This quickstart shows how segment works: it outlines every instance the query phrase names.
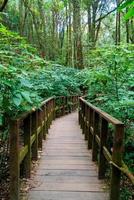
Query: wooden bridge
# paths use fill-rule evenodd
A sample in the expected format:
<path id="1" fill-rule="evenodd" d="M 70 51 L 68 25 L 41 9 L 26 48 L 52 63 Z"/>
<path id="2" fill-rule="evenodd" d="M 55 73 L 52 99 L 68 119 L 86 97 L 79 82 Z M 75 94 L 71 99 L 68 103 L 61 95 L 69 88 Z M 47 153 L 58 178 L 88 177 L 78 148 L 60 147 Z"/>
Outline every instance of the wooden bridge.
<path id="1" fill-rule="evenodd" d="M 11 177 L 10 182 L 10 200 L 20 200 L 19 192 L 20 188 L 20 177 L 30 178 L 31 174 L 31 160 L 38 160 L 38 149 L 42 150 L 41 160 L 33 181 L 34 187 L 29 191 L 28 200 L 77 200 L 110 200 L 119 200 L 121 172 L 126 175 L 134 185 L 134 178 L 125 165 L 122 160 L 123 142 L 123 137 L 124 127 L 123 123 L 97 108 L 82 98 L 79 98 L 79 112 L 75 111 L 78 107 L 78 96 L 72 96 L 70 97 L 63 97 L 51 98 L 42 103 L 40 109 L 33 110 L 17 119 L 11 120 L 10 125 L 10 173 Z M 107 173 L 110 180 L 109 188 L 104 181 Z M 79 121 L 80 127 L 77 125 Z M 43 145 L 43 140 L 45 141 Z"/>

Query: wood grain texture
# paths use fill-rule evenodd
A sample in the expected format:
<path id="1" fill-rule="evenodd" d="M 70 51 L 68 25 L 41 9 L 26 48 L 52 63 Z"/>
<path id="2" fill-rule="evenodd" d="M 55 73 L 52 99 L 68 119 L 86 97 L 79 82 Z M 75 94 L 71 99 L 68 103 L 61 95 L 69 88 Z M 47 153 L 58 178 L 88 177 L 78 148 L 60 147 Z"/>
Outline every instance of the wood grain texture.
<path id="1" fill-rule="evenodd" d="M 30 189 L 28 200 L 84 200 L 108 200 L 108 193 L 105 188 L 106 188 L 105 183 L 97 179 L 97 167 L 93 161 L 92 163 L 92 153 L 87 148 L 87 143 L 84 139 L 84 136 L 81 131 L 78 125 L 77 113 L 73 113 L 55 120 L 52 125 L 46 140 L 43 146 L 42 156 L 40 162 L 38 169 L 32 181 L 33 185 L 31 191 Z"/>

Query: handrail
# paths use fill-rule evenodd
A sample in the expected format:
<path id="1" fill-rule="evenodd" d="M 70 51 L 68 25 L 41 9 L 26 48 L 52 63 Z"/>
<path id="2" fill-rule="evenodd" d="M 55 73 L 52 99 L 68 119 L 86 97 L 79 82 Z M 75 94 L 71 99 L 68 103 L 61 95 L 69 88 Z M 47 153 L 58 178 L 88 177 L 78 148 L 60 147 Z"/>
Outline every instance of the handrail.
<path id="1" fill-rule="evenodd" d="M 37 108 L 23 114 L 16 119 L 10 119 L 9 125 L 10 139 L 10 200 L 19 200 L 19 193 L 20 187 L 19 183 L 20 175 L 20 170 L 21 172 L 21 176 L 26 178 L 30 178 L 31 174 L 31 159 L 36 161 L 38 158 L 38 150 L 43 148 L 42 147 L 42 143 L 43 139 L 45 140 L 49 129 L 52 122 L 55 118 L 66 114 L 73 111 L 74 110 L 78 107 L 78 96 L 70 96 L 66 97 L 52 97 L 42 102 L 40 108 Z"/>
<path id="2" fill-rule="evenodd" d="M 102 116 L 101 117 L 105 118 L 108 122 L 114 124 L 114 125 L 123 124 L 122 122 L 112 116 L 98 108 L 85 100 L 86 99 L 80 98 L 81 100 L 95 111 L 98 113 L 100 113 L 98 114 Z"/>
<path id="3" fill-rule="evenodd" d="M 85 136 L 85 140 L 89 141 L 88 142 L 88 148 L 93 150 L 92 151 L 92 160 L 98 162 L 98 178 L 104 180 L 107 168 L 106 160 L 111 166 L 112 170 L 111 174 L 110 195 L 110 200 L 119 200 L 120 192 L 120 186 L 121 172 L 124 174 L 131 180 L 132 184 L 134 184 L 134 177 L 123 162 L 122 160 L 123 146 L 124 125 L 122 122 L 96 107 L 90 103 L 89 103 L 83 98 L 79 98 L 79 123 L 82 129 Z M 109 124 L 113 124 L 112 125 L 114 129 L 114 133 L 112 142 L 113 144 L 112 149 L 108 144 L 108 140 L 110 136 L 111 138 L 111 134 L 109 134 Z"/>

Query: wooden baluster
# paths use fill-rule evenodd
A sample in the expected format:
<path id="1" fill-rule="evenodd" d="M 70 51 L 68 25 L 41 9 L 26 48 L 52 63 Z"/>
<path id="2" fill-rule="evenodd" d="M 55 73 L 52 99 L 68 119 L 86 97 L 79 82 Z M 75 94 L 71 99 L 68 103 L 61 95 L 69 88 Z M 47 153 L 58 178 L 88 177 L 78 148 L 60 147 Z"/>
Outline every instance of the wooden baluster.
<path id="1" fill-rule="evenodd" d="M 78 99 L 76 95 L 75 100 L 75 111 L 78 107 Z"/>
<path id="2" fill-rule="evenodd" d="M 48 102 L 48 131 L 50 127 L 50 102 Z"/>
<path id="3" fill-rule="evenodd" d="M 79 97 L 77 95 L 76 100 L 76 108 L 78 108 L 79 104 Z"/>
<path id="4" fill-rule="evenodd" d="M 73 96 L 73 111 L 75 111 L 75 96 Z"/>
<path id="5" fill-rule="evenodd" d="M 50 104 L 50 126 L 51 126 L 53 118 L 53 103 L 51 99 Z"/>
<path id="6" fill-rule="evenodd" d="M 88 107 L 85 103 L 85 131 L 84 129 L 85 135 L 85 140 L 89 139 L 88 138 L 88 122 L 87 124 L 88 120 Z"/>
<path id="7" fill-rule="evenodd" d="M 72 101 L 71 96 L 69 96 L 70 106 L 70 114 L 72 111 Z"/>
<path id="8" fill-rule="evenodd" d="M 34 161 L 38 160 L 38 136 L 37 132 L 38 124 L 38 113 L 36 110 L 33 114 L 32 112 L 32 130 L 31 131 L 32 135 L 35 134 L 35 140 L 32 146 L 32 160 L 36 160 Z"/>
<path id="9" fill-rule="evenodd" d="M 73 96 L 71 96 L 71 111 L 72 113 L 74 109 L 73 104 Z"/>
<path id="10" fill-rule="evenodd" d="M 50 126 L 52 124 L 53 118 L 53 100 L 51 100 L 51 117 Z"/>
<path id="11" fill-rule="evenodd" d="M 57 112 L 57 97 L 54 98 L 55 104 L 54 102 L 55 106 L 55 118 L 57 118 L 58 117 Z"/>
<path id="12" fill-rule="evenodd" d="M 87 133 L 86 132 L 87 135 L 87 143 L 88 145 L 89 137 L 89 106 L 87 104 L 87 118 L 86 116 L 87 120 L 87 131 L 86 129 Z"/>
<path id="13" fill-rule="evenodd" d="M 50 100 L 49 104 L 50 108 L 49 106 L 49 114 L 50 112 L 49 116 L 50 114 L 49 124 L 49 128 L 50 128 L 52 120 L 52 101 Z"/>
<path id="14" fill-rule="evenodd" d="M 103 118 L 101 118 L 100 125 L 100 143 L 99 158 L 99 167 L 98 174 L 98 178 L 101 179 L 105 178 L 106 166 L 106 161 L 105 157 L 103 153 L 103 146 L 106 146 L 107 141 L 108 129 L 108 122 Z"/>
<path id="15" fill-rule="evenodd" d="M 68 108 L 68 113 L 70 113 L 70 104 L 69 97 L 67 97 L 67 103 L 68 107 L 67 110 Z"/>
<path id="16" fill-rule="evenodd" d="M 76 110 L 75 109 L 75 105 L 74 96 L 72 96 L 72 111 Z"/>
<path id="17" fill-rule="evenodd" d="M 42 136 L 44 140 L 46 139 L 45 136 L 45 117 L 44 104 L 41 109 L 42 109 Z"/>
<path id="18" fill-rule="evenodd" d="M 62 101 L 63 110 L 62 114 L 64 117 L 65 113 L 65 98 L 63 96 Z"/>
<path id="19" fill-rule="evenodd" d="M 81 100 L 81 129 L 83 129 L 83 102 Z"/>
<path id="20" fill-rule="evenodd" d="M 61 117 L 63 113 L 62 108 L 62 97 L 60 97 L 60 115 Z"/>
<path id="21" fill-rule="evenodd" d="M 48 134 L 48 103 L 46 103 L 46 134 Z"/>
<path id="22" fill-rule="evenodd" d="M 82 134 L 84 134 L 85 124 L 85 105 L 82 101 L 82 115 L 83 113 L 82 122 Z"/>
<path id="23" fill-rule="evenodd" d="M 43 109 L 44 111 L 44 118 L 43 116 L 44 120 L 44 124 L 43 131 L 43 137 L 45 141 L 46 138 L 46 133 L 47 135 L 46 126 L 46 117 L 47 119 L 46 112 L 46 106 L 45 104 Z"/>
<path id="24" fill-rule="evenodd" d="M 66 95 L 65 100 L 65 107 L 66 105 L 65 109 L 65 113 L 68 114 L 68 100 Z"/>
<path id="25" fill-rule="evenodd" d="M 93 111 L 90 107 L 89 109 L 89 130 L 88 143 L 88 149 L 91 149 L 92 147 L 92 138 L 93 138 L 91 130 L 93 126 Z"/>
<path id="26" fill-rule="evenodd" d="M 9 125 L 10 139 L 10 200 L 19 200 L 19 176 L 20 172 L 19 159 L 19 122 L 16 120 L 11 120 Z"/>
<path id="27" fill-rule="evenodd" d="M 27 146 L 28 148 L 28 152 L 25 157 L 23 163 L 23 176 L 26 178 L 30 178 L 31 174 L 31 128 L 32 124 L 31 115 L 30 113 L 27 118 L 25 118 L 23 122 L 24 124 L 24 146 Z"/>
<path id="28" fill-rule="evenodd" d="M 98 149 L 98 145 L 96 141 L 96 135 L 99 135 L 99 118 L 100 120 L 99 114 L 94 111 L 93 116 L 93 128 L 94 132 L 93 133 L 92 148 L 92 161 L 97 161 Z"/>
<path id="29" fill-rule="evenodd" d="M 51 118 L 50 113 L 50 102 L 48 102 L 48 131 L 50 127 L 50 116 Z"/>
<path id="30" fill-rule="evenodd" d="M 82 132 L 83 134 L 84 124 L 84 103 L 82 101 Z"/>
<path id="31" fill-rule="evenodd" d="M 42 145 L 43 135 L 42 120 L 43 122 L 42 117 L 42 110 L 38 110 L 37 113 L 38 111 L 38 128 L 40 128 L 40 133 L 38 135 L 38 148 L 41 149 L 42 149 Z"/>
<path id="32" fill-rule="evenodd" d="M 117 166 L 121 167 L 122 165 L 122 159 L 123 143 L 124 127 L 124 125 L 122 124 L 118 124 L 120 125 L 116 125 L 115 128 L 114 143 L 113 147 L 112 160 Z M 111 189 L 110 194 L 110 200 L 119 200 L 120 198 L 120 185 L 121 175 L 121 171 L 114 166 L 112 164 L 112 169 L 111 184 L 110 191 Z"/>
<path id="33" fill-rule="evenodd" d="M 79 116 L 78 114 L 79 118 L 79 124 L 81 128 L 81 100 L 79 98 Z"/>
<path id="34" fill-rule="evenodd" d="M 56 118 L 56 113 L 55 109 L 56 107 L 55 98 L 53 98 L 53 120 L 57 119 Z"/>

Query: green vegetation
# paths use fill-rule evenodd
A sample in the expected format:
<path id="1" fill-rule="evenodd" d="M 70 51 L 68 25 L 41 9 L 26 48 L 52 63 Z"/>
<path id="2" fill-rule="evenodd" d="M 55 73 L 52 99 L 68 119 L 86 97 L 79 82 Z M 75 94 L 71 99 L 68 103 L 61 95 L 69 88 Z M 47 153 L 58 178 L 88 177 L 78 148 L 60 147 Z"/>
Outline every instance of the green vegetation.
<path id="1" fill-rule="evenodd" d="M 67 68 L 45 61 L 37 55 L 37 50 L 31 46 L 27 44 L 25 40 L 18 35 L 13 33 L 9 31 L 2 25 L 0 27 L 0 33 L 1 37 L 0 44 L 0 58 L 1 62 L 0 67 L 0 78 L 1 76 L 0 84 L 0 88 L 1 92 L 0 99 L 1 103 L 0 104 L 1 112 L 9 116 L 13 116 L 31 109 L 35 106 L 39 105 L 41 101 L 50 96 L 57 95 L 55 96 L 63 95 L 65 96 L 73 94 L 80 94 L 80 88 L 79 90 L 80 83 L 77 77 L 78 70 L 71 68 Z"/>
<path id="2" fill-rule="evenodd" d="M 125 149 L 124 158 L 130 169 L 134 174 L 134 78 L 134 2 L 129 0 L 106 1 L 101 0 L 95 1 L 80 0 L 68 1 L 54 0 L 50 1 L 42 0 L 32 1 L 24 0 L 16 1 L 18 0 L 8 1 L 0 0 L 0 2 L 3 6 L 0 5 L 0 96 L 0 180 L 3 180 L 6 174 L 8 180 L 8 148 L 9 144 L 8 139 L 8 122 L 9 118 L 18 116 L 20 114 L 39 106 L 43 100 L 51 96 L 82 95 L 86 90 L 88 101 L 94 104 L 98 107 L 124 122 L 125 126 L 125 138 L 124 136 Z M 133 200 L 134 194 L 127 180 L 122 179 L 122 191 L 121 200 Z M 10 6 L 4 5 L 3 2 Z"/>

